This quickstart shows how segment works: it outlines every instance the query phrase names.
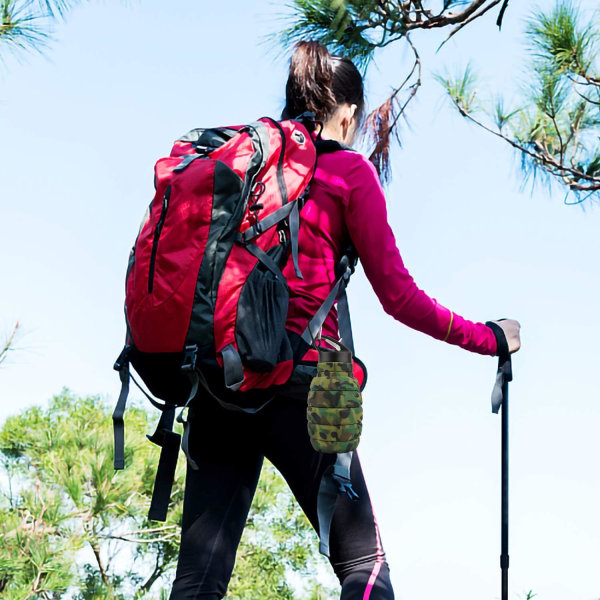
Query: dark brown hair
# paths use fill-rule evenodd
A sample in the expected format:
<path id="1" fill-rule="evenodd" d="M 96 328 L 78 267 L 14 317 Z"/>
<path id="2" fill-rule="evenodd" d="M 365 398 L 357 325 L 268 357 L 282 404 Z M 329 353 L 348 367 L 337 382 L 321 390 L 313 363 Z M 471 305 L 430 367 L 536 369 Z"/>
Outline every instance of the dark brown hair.
<path id="1" fill-rule="evenodd" d="M 283 119 L 294 118 L 307 111 L 313 112 L 318 120 L 325 122 L 332 116 L 337 107 L 345 103 L 357 106 L 356 116 L 357 124 L 361 122 L 365 104 L 362 76 L 352 61 L 344 57 L 330 54 L 326 47 L 315 41 L 297 42 L 290 63 L 289 75 L 286 86 L 286 104 L 282 114 Z"/>

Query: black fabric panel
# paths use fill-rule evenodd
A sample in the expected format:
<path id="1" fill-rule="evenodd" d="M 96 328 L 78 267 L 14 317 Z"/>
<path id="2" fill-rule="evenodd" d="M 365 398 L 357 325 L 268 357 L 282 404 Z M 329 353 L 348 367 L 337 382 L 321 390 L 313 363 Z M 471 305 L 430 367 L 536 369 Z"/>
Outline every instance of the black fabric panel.
<path id="1" fill-rule="evenodd" d="M 292 350 L 292 354 L 293 360 L 295 365 L 299 363 L 302 359 L 310 347 L 310 345 L 305 342 L 300 335 L 287 329 L 287 334 L 290 344 Z"/>
<path id="2" fill-rule="evenodd" d="M 330 153 L 342 150 L 354 151 L 354 149 L 342 143 L 335 140 L 318 138 L 316 139 L 315 144 L 317 155 Z"/>
<path id="3" fill-rule="evenodd" d="M 250 135 L 255 151 L 249 162 L 244 182 L 227 164 L 217 160 L 214 174 L 213 205 L 210 229 L 204 256 L 199 270 L 194 301 L 194 305 L 185 344 L 197 344 L 201 346 L 214 346 L 213 316 L 218 286 L 228 257 L 235 239 L 238 226 L 245 212 L 247 199 L 253 184 L 256 174 L 264 164 L 268 150 L 268 133 L 264 124 L 256 123 L 243 129 Z"/>
<path id="4" fill-rule="evenodd" d="M 194 344 L 201 346 L 214 345 L 213 316 L 217 290 L 225 264 L 235 240 L 235 235 L 241 216 L 234 220 L 240 213 L 241 196 L 243 183 L 240 178 L 231 168 L 221 161 L 216 161 L 214 176 L 213 204 L 210 229 L 203 259 L 198 274 L 193 308 L 185 345 Z"/>
<path id="5" fill-rule="evenodd" d="M 143 353 L 133 346 L 130 352 L 130 362 L 153 396 L 171 404 L 184 405 L 188 398 L 191 390 L 191 382 L 187 374 L 181 368 L 184 353 Z"/>

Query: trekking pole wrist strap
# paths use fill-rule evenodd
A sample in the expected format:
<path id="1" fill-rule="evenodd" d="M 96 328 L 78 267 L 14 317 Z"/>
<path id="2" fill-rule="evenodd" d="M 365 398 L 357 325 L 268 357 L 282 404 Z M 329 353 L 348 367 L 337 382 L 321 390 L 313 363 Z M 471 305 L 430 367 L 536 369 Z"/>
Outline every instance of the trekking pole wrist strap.
<path id="1" fill-rule="evenodd" d="M 502 328 L 497 323 L 489 321 L 485 324 L 495 333 L 497 344 L 498 367 L 491 400 L 493 413 L 497 414 L 504 401 L 505 385 L 512 380 L 512 367 L 511 358 L 506 337 Z"/>
<path id="2" fill-rule="evenodd" d="M 491 329 L 494 334 L 496 341 L 497 345 L 496 356 L 500 357 L 500 359 L 506 360 L 510 355 L 508 343 L 506 336 L 503 329 L 495 322 L 491 321 L 488 321 L 484 324 Z"/>

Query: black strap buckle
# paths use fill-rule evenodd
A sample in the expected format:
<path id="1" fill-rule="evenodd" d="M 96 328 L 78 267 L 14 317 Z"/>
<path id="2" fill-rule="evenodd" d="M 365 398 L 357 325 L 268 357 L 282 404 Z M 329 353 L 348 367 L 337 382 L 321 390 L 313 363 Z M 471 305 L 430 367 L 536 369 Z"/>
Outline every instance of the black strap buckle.
<path id="1" fill-rule="evenodd" d="M 347 280 L 354 273 L 358 262 L 358 258 L 356 250 L 351 244 L 345 250 L 336 268 L 336 277 L 343 277 Z"/>
<path id="2" fill-rule="evenodd" d="M 191 345 L 185 347 L 183 359 L 181 367 L 182 371 L 192 371 L 195 369 L 197 357 L 197 353 L 198 349 L 197 345 Z"/>
<path id="3" fill-rule="evenodd" d="M 132 349 L 132 345 L 126 344 L 119 355 L 113 366 L 114 370 L 119 371 L 129 362 L 129 355 Z"/>
<path id="4" fill-rule="evenodd" d="M 351 480 L 347 477 L 347 470 L 343 468 L 337 464 L 335 464 L 331 476 L 338 486 L 338 490 L 340 494 L 345 494 L 350 500 L 355 501 L 358 499 L 358 495 L 353 489 Z"/>
<path id="5" fill-rule="evenodd" d="M 318 125 L 322 127 L 323 123 L 315 118 L 316 116 L 314 112 L 309 111 L 305 111 L 305 112 L 297 116 L 293 120 L 301 122 L 310 133 L 316 130 Z"/>

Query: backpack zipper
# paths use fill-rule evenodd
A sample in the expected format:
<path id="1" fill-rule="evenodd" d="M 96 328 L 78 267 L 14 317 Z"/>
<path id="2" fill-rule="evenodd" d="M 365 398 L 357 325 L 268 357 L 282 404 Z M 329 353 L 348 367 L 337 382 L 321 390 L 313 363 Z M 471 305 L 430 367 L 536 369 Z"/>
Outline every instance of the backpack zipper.
<path id="1" fill-rule="evenodd" d="M 156 258 L 160 236 L 166 218 L 171 192 L 171 187 L 170 184 L 167 188 L 163 197 L 161 213 L 159 219 L 155 228 L 149 269 L 148 293 L 153 293 L 153 287 L 155 267 Z"/>

